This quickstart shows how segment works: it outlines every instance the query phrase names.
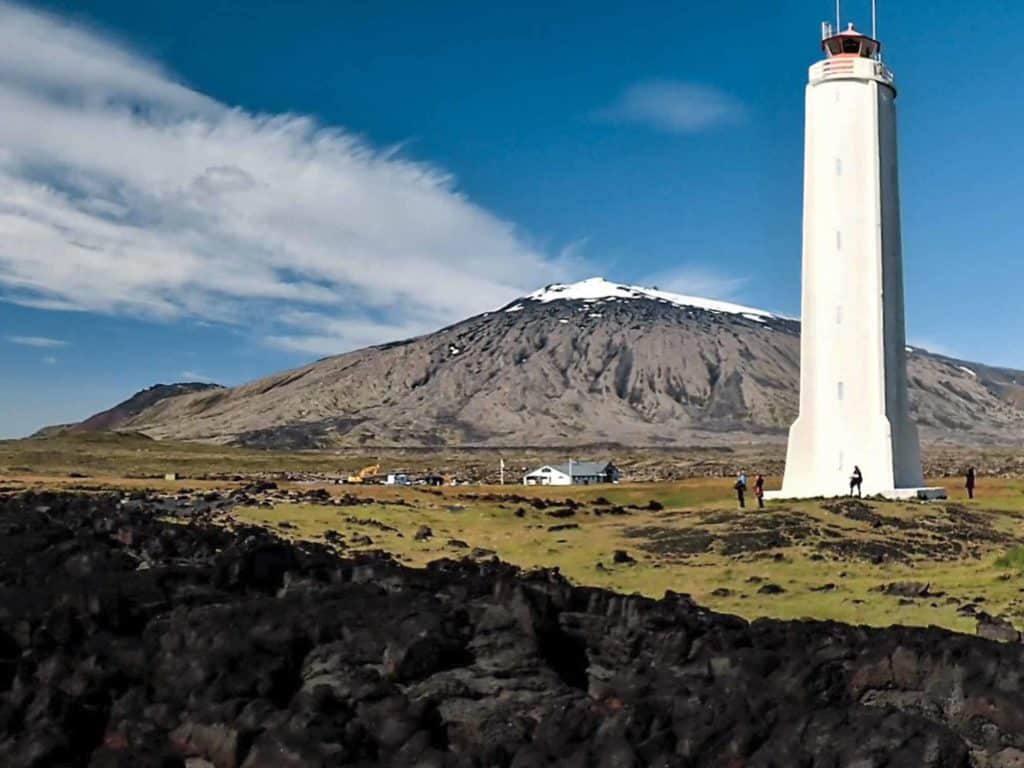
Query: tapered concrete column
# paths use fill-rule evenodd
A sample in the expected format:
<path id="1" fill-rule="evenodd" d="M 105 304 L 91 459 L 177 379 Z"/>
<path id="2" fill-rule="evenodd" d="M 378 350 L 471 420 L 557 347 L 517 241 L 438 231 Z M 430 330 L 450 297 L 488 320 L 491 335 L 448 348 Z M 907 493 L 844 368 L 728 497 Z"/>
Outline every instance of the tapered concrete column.
<path id="1" fill-rule="evenodd" d="M 863 493 L 902 497 L 936 494 L 934 489 L 924 489 L 917 431 L 909 416 L 905 351 L 905 332 L 895 107 L 896 91 L 892 74 L 879 60 L 880 44 L 851 29 L 823 40 L 826 59 L 811 67 L 806 99 L 800 404 L 798 417 L 790 431 L 783 490 L 776 497 L 836 496 L 847 493 L 855 466 L 863 475 Z"/>

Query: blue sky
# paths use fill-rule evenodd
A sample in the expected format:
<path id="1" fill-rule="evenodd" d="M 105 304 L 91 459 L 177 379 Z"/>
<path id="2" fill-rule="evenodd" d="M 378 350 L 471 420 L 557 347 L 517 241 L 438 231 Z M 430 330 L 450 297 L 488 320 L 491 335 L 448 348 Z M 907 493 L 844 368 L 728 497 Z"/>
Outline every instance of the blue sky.
<path id="1" fill-rule="evenodd" d="M 15 4 L 0 3 L 0 436 L 24 435 L 43 424 L 79 419 L 153 383 L 203 378 L 231 385 L 332 353 L 429 330 L 489 308 L 546 283 L 598 275 L 798 314 L 804 84 L 808 66 L 818 58 L 819 25 L 835 8 L 830 0 L 602 3 L 358 2 L 238 2 L 215 0 L 145 3 L 102 0 Z M 1009 0 L 882 2 L 879 32 L 898 82 L 908 335 L 912 343 L 978 361 L 1022 368 L 1019 253 L 1024 195 L 1018 78 L 1024 56 L 1015 38 L 1024 21 L 1024 7 Z M 847 16 L 867 26 L 869 1 L 846 0 Z"/>

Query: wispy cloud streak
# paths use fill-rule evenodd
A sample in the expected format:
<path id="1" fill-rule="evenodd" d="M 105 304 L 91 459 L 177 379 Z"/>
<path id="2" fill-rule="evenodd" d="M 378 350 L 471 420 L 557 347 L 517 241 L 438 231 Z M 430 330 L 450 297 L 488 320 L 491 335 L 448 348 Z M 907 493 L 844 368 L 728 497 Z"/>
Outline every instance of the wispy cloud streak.
<path id="1" fill-rule="evenodd" d="M 182 380 L 186 382 L 192 382 L 209 383 L 213 381 L 211 377 L 199 372 L 191 370 L 183 370 L 180 374 Z"/>
<path id="2" fill-rule="evenodd" d="M 68 346 L 68 342 L 63 340 L 53 338 L 38 336 L 22 336 L 14 335 L 6 337 L 9 342 L 19 345 L 36 348 L 56 348 Z"/>
<path id="3" fill-rule="evenodd" d="M 176 81 L 155 64 L 103 36 L 48 15 L 0 0 L 0 289 L 0 299 L 36 307 L 175 319 L 180 317 L 257 326 L 276 344 L 297 350 L 340 351 L 355 344 L 384 340 L 397 328 L 422 331 L 500 304 L 536 284 L 571 278 L 570 260 L 546 254 L 512 226 L 465 198 L 447 173 L 301 116 L 253 114 L 221 104 Z M 291 312 L 304 312 L 319 319 L 300 327 L 275 320 Z"/>
<path id="4" fill-rule="evenodd" d="M 627 88 L 614 103 L 598 111 L 595 116 L 602 121 L 640 124 L 661 132 L 673 134 L 692 134 L 741 121 L 745 113 L 743 105 L 730 95 L 714 87 L 702 84 L 670 80 L 652 80 L 634 84 Z"/>
<path id="5" fill-rule="evenodd" d="M 707 266 L 690 264 L 648 275 L 644 280 L 645 284 L 655 286 L 662 290 L 693 296 L 724 300 L 734 300 L 740 297 L 741 292 L 749 284 L 749 277 L 727 273 Z"/>

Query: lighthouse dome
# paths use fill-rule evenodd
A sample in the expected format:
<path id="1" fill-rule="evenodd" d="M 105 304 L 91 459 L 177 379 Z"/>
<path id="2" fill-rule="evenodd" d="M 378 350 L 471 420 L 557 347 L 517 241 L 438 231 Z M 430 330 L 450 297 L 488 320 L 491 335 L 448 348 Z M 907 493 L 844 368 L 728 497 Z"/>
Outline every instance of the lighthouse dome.
<path id="1" fill-rule="evenodd" d="M 851 57 L 877 59 L 881 50 L 881 44 L 877 41 L 856 30 L 851 21 L 846 30 L 825 38 L 822 42 L 822 47 L 828 57 Z"/>

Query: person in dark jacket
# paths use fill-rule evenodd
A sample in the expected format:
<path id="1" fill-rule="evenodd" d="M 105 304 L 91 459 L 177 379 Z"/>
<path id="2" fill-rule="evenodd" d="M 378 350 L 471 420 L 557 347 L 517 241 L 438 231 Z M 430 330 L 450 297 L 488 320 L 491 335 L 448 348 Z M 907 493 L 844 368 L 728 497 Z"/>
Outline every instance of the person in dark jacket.
<path id="1" fill-rule="evenodd" d="M 747 482 L 746 475 L 742 472 L 738 475 L 735 485 L 734 483 L 734 488 L 737 494 L 738 502 L 740 508 L 745 508 L 745 494 L 747 486 Z"/>
<path id="2" fill-rule="evenodd" d="M 974 467 L 970 467 L 967 471 L 966 476 L 966 488 L 970 499 L 974 499 L 974 491 L 976 483 L 976 475 Z"/>
<path id="3" fill-rule="evenodd" d="M 765 480 L 762 474 L 759 473 L 756 478 L 754 490 L 758 503 L 758 507 L 764 509 L 764 484 Z"/>
<path id="4" fill-rule="evenodd" d="M 855 487 L 859 499 L 862 495 L 861 489 L 863 477 L 861 471 L 858 466 L 855 465 L 853 472 L 850 478 L 850 496 L 853 496 Z"/>

